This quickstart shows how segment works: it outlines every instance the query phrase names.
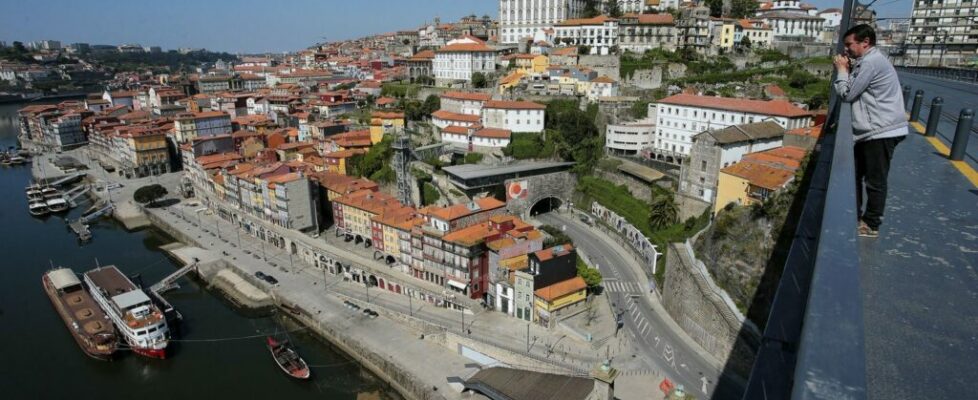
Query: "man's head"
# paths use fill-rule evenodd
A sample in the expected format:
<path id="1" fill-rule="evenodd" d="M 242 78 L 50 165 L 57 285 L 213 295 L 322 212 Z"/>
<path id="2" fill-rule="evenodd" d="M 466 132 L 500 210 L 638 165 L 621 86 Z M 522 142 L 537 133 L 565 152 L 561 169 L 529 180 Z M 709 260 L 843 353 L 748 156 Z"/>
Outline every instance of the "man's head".
<path id="1" fill-rule="evenodd" d="M 870 26 L 866 24 L 861 24 L 853 27 L 846 31 L 843 37 L 846 55 L 852 58 L 860 58 L 876 44 L 876 35 L 874 29 Z"/>

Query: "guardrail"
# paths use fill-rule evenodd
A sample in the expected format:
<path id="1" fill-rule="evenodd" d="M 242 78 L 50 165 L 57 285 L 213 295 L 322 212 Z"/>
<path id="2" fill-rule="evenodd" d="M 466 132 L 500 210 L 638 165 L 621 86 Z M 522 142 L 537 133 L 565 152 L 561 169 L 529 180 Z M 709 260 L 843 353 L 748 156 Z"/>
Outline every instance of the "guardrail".
<path id="1" fill-rule="evenodd" d="M 978 83 L 978 69 L 964 69 L 958 68 L 936 67 L 908 66 L 899 66 L 894 67 L 899 71 L 945 79 L 967 82 L 974 83 Z"/>
<path id="2" fill-rule="evenodd" d="M 853 186 L 855 179 L 850 106 L 842 103 L 833 92 L 830 110 L 816 156 L 807 173 L 809 185 L 797 229 L 794 236 L 743 399 L 771 398 L 814 399 L 864 399 L 866 395 L 866 375 L 859 259 L 856 237 L 856 201 Z"/>

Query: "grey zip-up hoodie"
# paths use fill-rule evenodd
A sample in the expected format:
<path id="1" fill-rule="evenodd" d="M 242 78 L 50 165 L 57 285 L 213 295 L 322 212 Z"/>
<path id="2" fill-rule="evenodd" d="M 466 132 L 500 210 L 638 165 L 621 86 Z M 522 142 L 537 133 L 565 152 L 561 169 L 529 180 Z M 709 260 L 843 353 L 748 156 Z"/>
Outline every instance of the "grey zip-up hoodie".
<path id="1" fill-rule="evenodd" d="M 846 101 L 852 104 L 852 125 L 855 142 L 873 139 L 903 136 L 907 134 L 907 125 L 903 95 L 897 73 L 886 57 L 874 46 L 865 54 L 854 61 L 849 72 L 839 72 L 834 82 L 835 91 Z"/>

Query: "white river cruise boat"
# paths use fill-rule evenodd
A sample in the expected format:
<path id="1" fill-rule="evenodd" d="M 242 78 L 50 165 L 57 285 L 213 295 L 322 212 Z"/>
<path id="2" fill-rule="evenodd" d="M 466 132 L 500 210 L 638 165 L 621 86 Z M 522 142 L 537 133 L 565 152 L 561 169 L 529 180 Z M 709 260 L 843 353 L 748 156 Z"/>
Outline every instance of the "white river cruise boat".
<path id="1" fill-rule="evenodd" d="M 86 272 L 83 277 L 90 288 L 92 296 L 117 327 L 119 334 L 133 351 L 143 356 L 162 359 L 166 358 L 166 349 L 169 339 L 168 327 L 164 315 L 142 289 L 138 287 L 115 267 L 110 265 Z"/>

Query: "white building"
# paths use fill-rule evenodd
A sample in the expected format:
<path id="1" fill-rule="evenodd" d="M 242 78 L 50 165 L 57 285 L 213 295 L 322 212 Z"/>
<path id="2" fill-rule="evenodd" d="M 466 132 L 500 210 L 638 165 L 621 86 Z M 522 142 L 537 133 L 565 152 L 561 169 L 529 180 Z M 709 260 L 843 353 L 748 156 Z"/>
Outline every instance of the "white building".
<path id="1" fill-rule="evenodd" d="M 611 97 L 619 95 L 619 86 L 618 82 L 611 78 L 603 75 L 590 81 L 587 93 L 587 99 L 592 102 L 597 102 L 600 97 Z"/>
<path id="2" fill-rule="evenodd" d="M 830 8 L 822 11 L 816 15 L 824 19 L 825 21 L 822 27 L 830 28 L 838 28 L 841 23 L 842 13 L 841 9 L 835 8 Z"/>
<path id="3" fill-rule="evenodd" d="M 450 41 L 444 46 L 437 50 L 432 65 L 433 71 L 438 85 L 459 81 L 470 82 L 473 74 L 477 72 L 488 74 L 495 72 L 497 61 L 496 51 L 488 46 L 480 39 L 468 35 Z"/>
<path id="4" fill-rule="evenodd" d="M 820 40 L 822 28 L 825 21 L 821 16 L 813 15 L 816 11 L 810 6 L 801 4 L 799 0 L 775 0 L 768 3 L 761 3 L 757 13 L 758 17 L 771 27 L 776 40 L 796 41 L 801 40 Z"/>
<path id="5" fill-rule="evenodd" d="M 624 50 L 628 50 L 639 53 L 655 48 L 661 48 L 671 51 L 676 48 L 676 30 L 674 18 L 669 12 L 659 14 L 626 14 L 619 18 L 619 47 Z"/>
<path id="6" fill-rule="evenodd" d="M 581 13 L 585 5 L 585 0 L 499 0 L 499 31 L 498 35 L 501 43 L 508 44 L 516 43 L 533 38 L 540 32 L 550 29 L 555 25 L 568 19 L 577 18 Z"/>
<path id="7" fill-rule="evenodd" d="M 651 118 L 648 118 L 637 121 L 620 124 L 609 124 L 606 128 L 606 141 L 605 148 L 607 153 L 618 155 L 637 155 L 640 151 L 653 145 L 655 130 L 655 120 Z"/>
<path id="8" fill-rule="evenodd" d="M 658 101 L 656 113 L 657 117 L 655 142 L 650 150 L 651 156 L 664 161 L 681 164 L 689 156 L 694 136 L 704 131 L 721 129 L 733 125 L 746 124 L 771 120 L 787 130 L 809 126 L 811 119 L 811 113 L 784 100 L 757 100 L 678 94 Z"/>
<path id="9" fill-rule="evenodd" d="M 488 128 L 504 129 L 514 132 L 533 132 L 538 133 L 544 131 L 546 105 L 524 101 L 487 101 L 484 106 L 482 112 L 482 125 Z"/>
<path id="10" fill-rule="evenodd" d="M 557 24 L 555 28 L 555 42 L 560 45 L 579 46 L 588 46 L 591 54 L 607 55 L 611 52 L 611 48 L 618 45 L 619 27 L 617 19 L 602 15 L 593 18 L 583 19 L 570 19 Z"/>
<path id="11" fill-rule="evenodd" d="M 470 127 L 454 126 L 450 126 L 443 129 L 441 133 L 441 142 L 448 143 L 456 147 L 463 148 L 469 151 L 482 150 L 492 150 L 504 148 L 510 143 L 511 131 L 505 129 L 485 128 L 479 125 L 469 126 Z"/>
<path id="12" fill-rule="evenodd" d="M 479 124 L 482 118 L 478 115 L 456 113 L 444 110 L 439 110 L 432 113 L 432 124 L 441 129 L 444 129 L 450 126 L 454 126 L 467 127 Z"/>
<path id="13" fill-rule="evenodd" d="M 619 9 L 623 13 L 635 13 L 639 14 L 649 10 L 665 11 L 667 9 L 671 7 L 678 10 L 678 0 L 617 0 Z M 608 11 L 609 0 L 602 0 L 603 5 L 605 10 Z"/>
<path id="14" fill-rule="evenodd" d="M 491 100 L 491 95 L 484 93 L 453 91 L 448 91 L 440 94 L 440 109 L 453 113 L 473 115 L 481 115 L 481 111 L 485 102 Z"/>

